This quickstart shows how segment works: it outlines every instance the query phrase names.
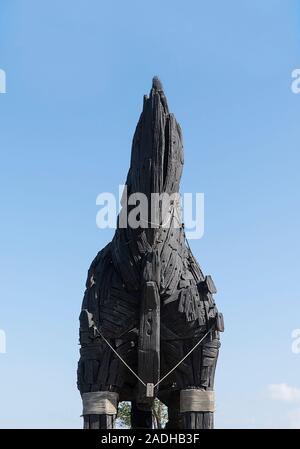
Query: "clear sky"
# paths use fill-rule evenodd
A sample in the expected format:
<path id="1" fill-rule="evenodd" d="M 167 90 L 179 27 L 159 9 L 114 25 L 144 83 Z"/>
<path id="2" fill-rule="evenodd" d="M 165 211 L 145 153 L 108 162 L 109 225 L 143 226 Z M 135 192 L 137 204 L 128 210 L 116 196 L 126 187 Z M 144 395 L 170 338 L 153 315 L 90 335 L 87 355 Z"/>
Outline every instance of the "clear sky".
<path id="1" fill-rule="evenodd" d="M 216 300 L 225 317 L 226 331 L 223 335 L 216 380 L 217 404 L 216 427 L 300 427 L 300 355 L 292 352 L 291 331 L 300 327 L 299 244 L 300 95 L 291 93 L 291 71 L 300 67 L 300 2 L 295 0 L 202 1 L 154 0 L 76 0 L 0 0 L 0 68 L 6 71 L 8 93 L 0 95 L 0 224 L 0 327 L 6 334 L 6 354 L 0 354 L 0 427 L 81 427 L 81 401 L 76 386 L 76 368 L 78 356 L 78 321 L 87 270 L 93 257 L 111 238 L 113 230 L 99 230 L 96 226 L 96 196 L 103 191 L 117 192 L 127 173 L 132 135 L 142 107 L 142 94 L 149 93 L 152 75 L 159 75 L 164 85 L 170 108 L 182 126 L 185 146 L 185 165 L 181 192 L 205 192 L 205 232 L 202 240 L 191 240 L 191 247 L 205 273 L 212 275 L 218 289 Z"/>

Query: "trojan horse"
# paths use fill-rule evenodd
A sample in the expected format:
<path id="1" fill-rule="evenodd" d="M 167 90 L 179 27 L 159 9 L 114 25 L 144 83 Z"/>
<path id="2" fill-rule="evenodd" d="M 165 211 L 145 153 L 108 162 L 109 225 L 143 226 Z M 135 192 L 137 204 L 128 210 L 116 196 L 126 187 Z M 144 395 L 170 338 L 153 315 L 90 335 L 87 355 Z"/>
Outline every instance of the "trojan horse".
<path id="1" fill-rule="evenodd" d="M 113 428 L 119 401 L 131 401 L 131 428 L 152 428 L 152 410 L 154 398 L 161 400 L 168 408 L 168 421 L 165 428 L 178 429 L 190 429 L 213 428 L 214 400 L 214 378 L 220 343 L 219 332 L 224 330 L 222 314 L 218 313 L 213 296 L 216 289 L 211 277 L 203 274 L 191 251 L 185 236 L 184 225 L 180 220 L 178 194 L 183 165 L 183 149 L 181 129 L 174 116 L 170 113 L 161 82 L 155 76 L 149 96 L 144 96 L 143 109 L 134 134 L 130 164 L 115 233 L 112 241 L 99 252 L 89 268 L 80 318 L 80 359 L 78 365 L 78 385 L 83 403 L 84 428 Z M 138 208 L 132 198 L 147 198 L 148 206 Z M 154 204 L 153 194 L 160 198 L 155 207 L 149 207 Z M 164 197 L 170 198 L 166 205 Z"/>

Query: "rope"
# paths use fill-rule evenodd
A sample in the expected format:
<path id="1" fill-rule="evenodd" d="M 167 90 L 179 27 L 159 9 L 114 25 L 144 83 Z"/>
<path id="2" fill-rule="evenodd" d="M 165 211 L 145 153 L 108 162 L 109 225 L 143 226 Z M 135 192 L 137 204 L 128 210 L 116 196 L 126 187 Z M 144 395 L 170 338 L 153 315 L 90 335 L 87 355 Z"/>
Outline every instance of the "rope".
<path id="1" fill-rule="evenodd" d="M 206 333 L 194 346 L 176 365 L 164 376 L 154 385 L 154 389 L 157 386 L 165 379 L 190 355 L 200 344 L 211 331 L 212 330 L 212 326 Z"/>
<path id="2" fill-rule="evenodd" d="M 146 388 L 147 386 L 147 385 L 134 371 L 119 354 L 108 341 L 101 333 L 95 325 L 93 327 L 97 334 L 101 337 L 114 353 L 121 361 L 130 371 Z"/>
<path id="3" fill-rule="evenodd" d="M 147 385 L 126 362 L 120 355 L 113 347 L 109 342 L 102 334 L 95 325 L 93 327 L 95 331 L 105 342 L 114 353 L 120 360 L 130 371 L 146 388 L 148 386 Z M 164 380 L 193 352 L 201 343 L 211 331 L 213 327 L 212 325 L 210 328 L 204 335 L 193 347 L 173 368 L 156 383 L 153 387 L 154 388 L 156 387 Z"/>

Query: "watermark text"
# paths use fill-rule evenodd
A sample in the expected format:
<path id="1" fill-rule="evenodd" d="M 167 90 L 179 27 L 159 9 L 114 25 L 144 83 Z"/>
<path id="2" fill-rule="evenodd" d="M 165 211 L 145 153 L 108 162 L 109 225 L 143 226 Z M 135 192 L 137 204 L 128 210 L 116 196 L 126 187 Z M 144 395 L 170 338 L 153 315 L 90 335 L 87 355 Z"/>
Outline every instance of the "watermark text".
<path id="1" fill-rule="evenodd" d="M 170 194 L 165 192 L 159 193 L 151 193 L 150 197 L 141 192 L 135 192 L 128 195 L 127 186 L 119 185 L 119 199 L 112 192 L 104 192 L 98 195 L 96 199 L 96 205 L 101 207 L 96 216 L 96 224 L 99 229 L 112 228 L 130 228 L 134 229 L 141 228 L 152 228 L 156 229 L 161 228 L 182 228 L 184 223 L 185 234 L 188 239 L 201 239 L 204 233 L 204 193 L 185 193 L 181 195 L 177 192 Z"/>
<path id="2" fill-rule="evenodd" d="M 6 92 L 6 72 L 2 69 L 0 67 L 0 94 L 5 94 Z"/>
<path id="3" fill-rule="evenodd" d="M 5 354 L 6 352 L 6 334 L 4 330 L 0 329 L 0 354 Z"/>

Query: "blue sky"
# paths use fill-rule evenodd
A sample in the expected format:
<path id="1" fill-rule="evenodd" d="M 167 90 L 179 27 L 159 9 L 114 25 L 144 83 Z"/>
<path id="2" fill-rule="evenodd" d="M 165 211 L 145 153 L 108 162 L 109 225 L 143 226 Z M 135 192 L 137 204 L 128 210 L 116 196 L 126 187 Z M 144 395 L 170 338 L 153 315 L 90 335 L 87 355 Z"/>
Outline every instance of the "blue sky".
<path id="1" fill-rule="evenodd" d="M 300 427 L 299 373 L 300 355 L 291 351 L 291 331 L 300 327 L 299 246 L 300 200 L 299 177 L 299 130 L 300 96 L 291 92 L 291 71 L 300 67 L 300 4 L 297 0 L 205 1 L 191 0 L 140 1 L 0 0 L 0 67 L 7 75 L 7 94 L 0 94 L 0 193 L 1 197 L 0 268 L 0 328 L 6 332 L 7 352 L 0 355 L 0 427 L 81 427 L 81 402 L 76 386 L 76 367 L 78 356 L 78 318 L 88 266 L 95 255 L 111 238 L 113 231 L 96 229 L 96 196 L 103 191 L 117 192 L 127 173 L 132 135 L 141 110 L 143 94 L 149 92 L 152 75 L 159 75 L 163 82 L 171 111 L 175 113 L 184 133 L 185 157 L 182 192 L 205 192 L 205 232 L 202 240 L 191 240 L 191 246 L 205 273 L 212 275 L 218 288 L 217 304 L 225 316 L 226 331 L 223 335 L 216 380 L 217 402 L 216 427 Z M 286 389 L 296 394 L 285 395 Z"/>

